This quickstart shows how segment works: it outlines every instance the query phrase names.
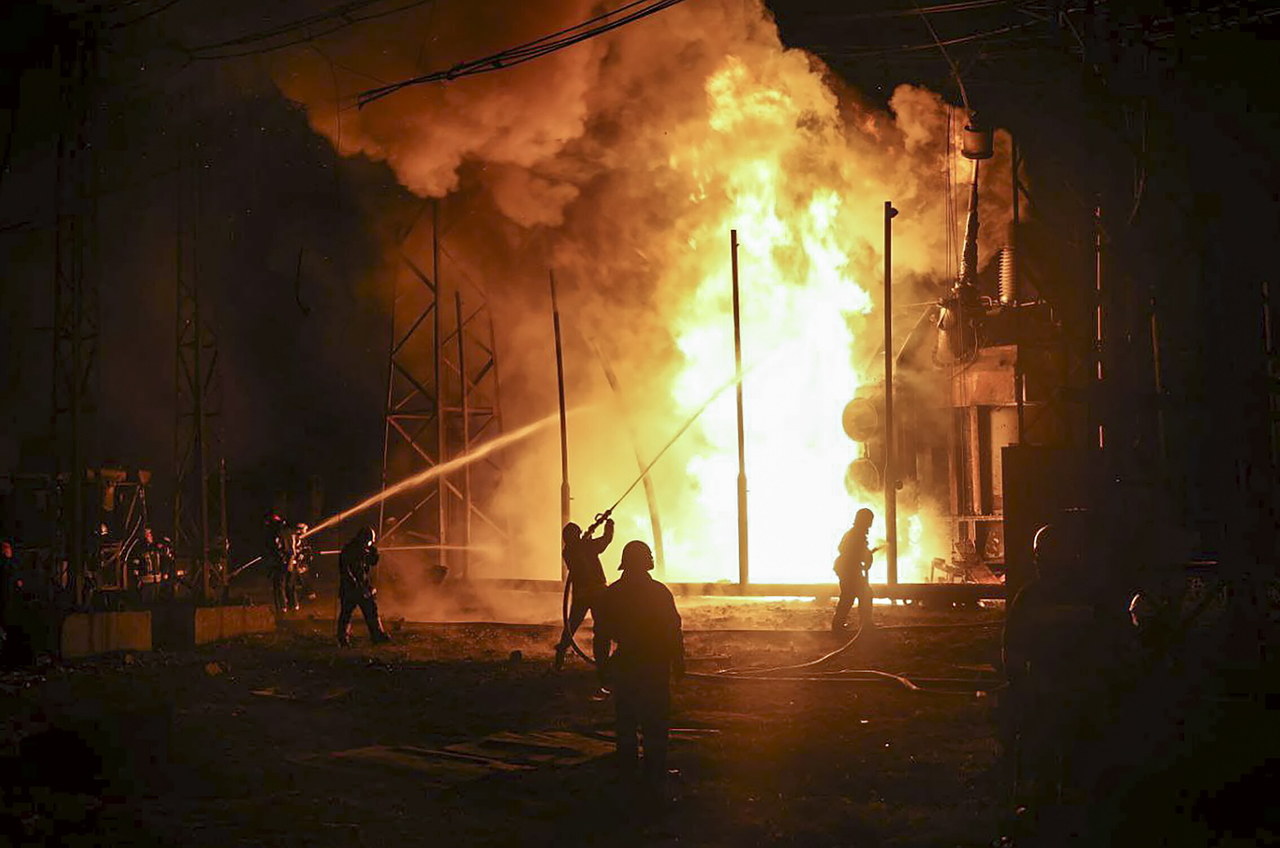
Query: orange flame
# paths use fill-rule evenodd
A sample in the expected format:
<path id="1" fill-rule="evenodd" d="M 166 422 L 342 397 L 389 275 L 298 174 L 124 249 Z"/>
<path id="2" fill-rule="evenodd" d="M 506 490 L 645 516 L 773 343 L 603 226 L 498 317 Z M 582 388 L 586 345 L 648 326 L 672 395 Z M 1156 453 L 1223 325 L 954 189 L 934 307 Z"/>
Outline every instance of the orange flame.
<path id="1" fill-rule="evenodd" d="M 560 305 L 567 325 L 600 337 L 628 397 L 646 458 L 733 372 L 729 231 L 739 230 L 744 364 L 755 366 L 744 382 L 752 580 L 763 582 L 830 582 L 837 543 L 860 505 L 877 512 L 871 543 L 884 536 L 881 493 L 846 489 L 846 468 L 861 450 L 841 430 L 841 412 L 858 387 L 879 376 L 882 203 L 890 199 L 902 213 L 895 225 L 895 297 L 903 303 L 929 296 L 921 283 L 946 277 L 948 126 L 956 110 L 931 93 L 904 85 L 894 92 L 888 113 L 868 109 L 837 89 L 818 60 L 782 45 L 768 13 L 758 0 L 700 0 L 518 69 L 385 98 L 335 125 L 333 70 L 302 54 L 279 84 L 291 97 L 309 104 L 312 123 L 340 144 L 343 152 L 385 160 L 403 184 L 422 195 L 443 196 L 469 178 L 468 200 L 484 211 L 450 233 L 449 257 L 473 276 L 497 282 L 528 277 L 527 289 L 491 291 L 504 358 L 504 416 L 528 420 L 552 398 L 549 330 L 529 292 L 542 292 L 547 264 L 564 276 Z M 736 580 L 736 424 L 733 398 L 718 399 L 653 471 L 671 580 Z M 570 350 L 569 395 L 598 409 L 570 428 L 574 511 L 589 515 L 613 502 L 636 472 L 632 447 L 622 442 L 605 381 L 589 373 L 590 353 Z M 550 438 L 526 443 L 493 507 L 509 519 L 515 553 L 497 567 L 529 562 L 538 577 L 558 573 L 558 445 Z M 553 20 L 577 20 L 590 6 L 585 0 L 526 3 L 448 4 L 431 26 L 449 37 L 432 43 L 430 64 L 443 66 L 550 31 Z M 950 540 L 941 505 L 903 503 L 899 515 L 899 575 L 903 581 L 927 579 L 930 558 L 949 554 Z M 341 53 L 366 76 L 347 80 L 348 95 L 374 76 L 391 80 L 411 75 L 417 66 L 394 66 L 397 50 L 361 48 L 381 41 L 366 30 Z M 634 496 L 616 514 L 620 539 L 650 537 L 644 500 Z M 381 35 L 390 43 L 415 33 L 404 54 L 417 63 L 422 39 L 403 21 Z M 1000 185 L 998 168 L 983 168 L 984 184 Z M 871 577 L 884 580 L 884 558 L 878 555 Z M 464 244 L 466 228 L 489 227 Z"/>

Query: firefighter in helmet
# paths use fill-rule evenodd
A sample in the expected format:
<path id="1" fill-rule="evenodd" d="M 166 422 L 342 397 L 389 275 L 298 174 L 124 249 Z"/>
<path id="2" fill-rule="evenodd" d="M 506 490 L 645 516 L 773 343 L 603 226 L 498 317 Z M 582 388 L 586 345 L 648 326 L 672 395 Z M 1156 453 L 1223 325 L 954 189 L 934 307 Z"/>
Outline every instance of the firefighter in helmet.
<path id="1" fill-rule="evenodd" d="M 264 548 L 263 561 L 272 583 L 273 606 L 277 614 L 283 614 L 292 608 L 290 571 L 290 532 L 289 525 L 281 515 L 273 511 L 267 514 L 264 523 Z"/>
<path id="2" fill-rule="evenodd" d="M 685 663 L 681 619 L 669 588 L 652 578 L 653 556 L 648 544 L 637 540 L 625 545 L 619 567 L 623 575 L 599 594 L 595 610 L 595 659 L 603 677 L 615 695 L 617 754 L 624 773 L 632 773 L 640 763 L 637 733 L 642 734 L 644 753 L 642 776 L 650 787 L 658 790 L 666 774 L 666 758 L 670 724 L 670 678 L 683 676 Z"/>
<path id="3" fill-rule="evenodd" d="M 599 557 L 612 541 L 614 533 L 614 522 L 606 513 L 604 520 L 604 530 L 601 536 L 584 535 L 577 524 L 570 522 L 562 530 L 562 557 L 567 571 L 565 593 L 572 596 L 561 637 L 556 649 L 555 668 L 560 669 L 576 632 L 588 612 L 593 610 L 594 602 L 607 583 Z"/>
<path id="4" fill-rule="evenodd" d="M 370 579 L 370 569 L 379 562 L 379 554 L 375 544 L 375 531 L 367 526 L 360 529 L 342 549 L 339 555 L 339 588 L 340 610 L 337 622 L 337 641 L 342 647 L 350 646 L 350 622 L 355 609 L 359 608 L 369 630 L 371 640 L 375 645 L 391 641 L 380 620 L 376 600 L 376 591 Z"/>
<path id="5" fill-rule="evenodd" d="M 862 628 L 874 627 L 872 616 L 872 594 L 867 572 L 871 566 L 874 550 L 868 546 L 867 535 L 874 519 L 872 511 L 864 507 L 857 511 L 851 529 L 847 531 L 840 542 L 838 555 L 834 563 L 834 570 L 839 578 L 840 596 L 832 622 L 832 631 L 838 634 L 845 633 L 847 626 L 846 622 L 855 598 L 858 602 L 859 623 Z"/>

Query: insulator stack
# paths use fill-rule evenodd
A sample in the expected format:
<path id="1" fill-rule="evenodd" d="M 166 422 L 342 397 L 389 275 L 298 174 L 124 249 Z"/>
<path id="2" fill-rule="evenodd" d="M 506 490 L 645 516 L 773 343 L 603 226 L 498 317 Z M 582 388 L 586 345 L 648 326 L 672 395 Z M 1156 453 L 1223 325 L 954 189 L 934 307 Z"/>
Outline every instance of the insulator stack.
<path id="1" fill-rule="evenodd" d="M 1000 303 L 1007 305 L 1014 305 L 1017 301 L 1016 255 L 1014 247 L 1010 244 L 1001 249 L 999 264 L 999 287 Z"/>
<path id="2" fill-rule="evenodd" d="M 1005 245 L 1000 251 L 998 282 L 1000 302 L 1005 305 L 1013 305 L 1017 303 L 1018 295 L 1016 253 L 1016 230 L 1013 222 L 1009 222 L 1006 235 Z"/>

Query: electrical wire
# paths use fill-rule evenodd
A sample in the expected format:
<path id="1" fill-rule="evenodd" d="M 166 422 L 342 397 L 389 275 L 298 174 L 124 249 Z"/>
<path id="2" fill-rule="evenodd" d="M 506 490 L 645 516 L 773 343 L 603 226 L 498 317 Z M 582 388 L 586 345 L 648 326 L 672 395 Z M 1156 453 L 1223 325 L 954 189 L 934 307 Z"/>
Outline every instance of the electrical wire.
<path id="1" fill-rule="evenodd" d="M 450 81 L 459 78 L 503 69 L 528 62 L 577 44 L 657 13 L 680 3 L 685 0 L 634 0 L 625 5 L 559 31 L 485 57 L 456 64 L 448 69 L 414 77 L 384 86 L 364 91 L 357 96 L 357 104 L 361 107 L 408 87 L 434 82 Z"/>
<path id="2" fill-rule="evenodd" d="M 111 30 L 120 29 L 134 25 L 161 13 L 176 5 L 182 0 L 167 0 L 167 2 L 163 2 L 149 10 L 131 19 L 113 23 L 107 25 L 106 29 Z"/>
<path id="3" fill-rule="evenodd" d="M 359 0 L 341 5 L 326 13 L 295 21 L 272 29 L 194 47 L 179 47 L 180 52 L 186 55 L 189 61 L 213 61 L 264 54 L 309 42 L 361 23 L 400 13 L 437 0 L 408 0 L 392 8 L 364 15 L 357 16 L 351 13 L 387 1 L 383 0 Z M 321 31 L 307 33 L 280 43 L 253 47 L 248 46 L 289 35 L 294 32 L 323 24 L 328 21 L 337 21 Z M 246 47 L 242 50 L 225 51 L 236 47 Z"/>

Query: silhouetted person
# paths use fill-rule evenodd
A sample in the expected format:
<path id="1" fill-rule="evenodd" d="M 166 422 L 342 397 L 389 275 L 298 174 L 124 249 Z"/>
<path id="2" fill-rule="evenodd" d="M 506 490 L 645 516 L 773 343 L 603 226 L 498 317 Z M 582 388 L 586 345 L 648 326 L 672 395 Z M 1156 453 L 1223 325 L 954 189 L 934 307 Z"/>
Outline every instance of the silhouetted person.
<path id="1" fill-rule="evenodd" d="M 370 569 L 379 561 L 379 554 L 375 545 L 375 535 L 372 528 L 363 526 L 342 549 L 339 555 L 339 590 L 340 610 L 337 622 L 337 640 L 340 646 L 350 646 L 350 622 L 355 608 L 360 609 L 374 644 L 389 642 L 390 638 L 383 628 L 379 616 L 375 598 L 376 592 L 370 581 Z"/>
<path id="2" fill-rule="evenodd" d="M 290 610 L 291 605 L 289 594 L 290 581 L 289 576 L 290 561 L 289 546 L 290 530 L 284 518 L 274 512 L 268 514 L 265 523 L 265 532 L 263 560 L 272 584 L 273 607 L 278 615 Z"/>
<path id="3" fill-rule="evenodd" d="M 555 669 L 560 670 L 575 634 L 607 583 L 600 560 L 600 555 L 612 541 L 614 533 L 614 521 L 606 517 L 601 537 L 584 536 L 579 526 L 572 522 L 565 525 L 562 534 L 562 557 L 567 571 L 565 592 L 573 596 L 561 638 L 556 648 Z"/>
<path id="4" fill-rule="evenodd" d="M 647 573 L 653 568 L 653 555 L 645 542 L 631 541 L 624 547 L 620 567 L 623 576 L 600 594 L 595 610 L 595 659 L 605 681 L 611 686 L 615 699 L 618 760 L 625 773 L 633 773 L 639 762 L 638 732 L 643 738 L 643 776 L 653 788 L 659 788 L 666 773 L 666 758 L 670 725 L 670 677 L 684 675 L 684 652 L 680 618 L 670 590 Z"/>
<path id="5" fill-rule="evenodd" d="M 300 609 L 299 595 L 300 575 L 305 554 L 304 545 L 302 525 L 286 523 L 281 530 L 283 546 L 284 567 L 281 576 L 281 585 L 278 592 L 282 597 L 284 611 L 296 611 Z"/>
<path id="6" fill-rule="evenodd" d="M 844 535 L 839 546 L 839 552 L 833 566 L 839 580 L 840 596 L 832 622 L 832 631 L 837 634 L 844 633 L 847 627 L 847 619 L 855 597 L 858 602 L 859 623 L 862 628 L 874 627 L 872 616 L 872 594 L 867 572 L 871 566 L 873 550 L 868 545 L 867 535 L 875 516 L 870 509 L 862 508 L 857 511 L 852 527 Z"/>
<path id="7" fill-rule="evenodd" d="M 1008 684 L 1007 742 L 1018 763 L 1020 800 L 1036 805 L 1055 800 L 1081 778 L 1084 765 L 1078 756 L 1084 740 L 1095 739 L 1109 712 L 1117 672 L 1123 669 L 1127 608 L 1108 591 L 1105 551 L 1099 551 L 1097 525 L 1084 511 L 1071 510 L 1039 529 L 1032 541 L 1036 574 L 1009 603 L 1003 635 L 1003 658 Z"/>
<path id="8" fill-rule="evenodd" d="M 15 595 L 13 589 L 17 579 L 16 568 L 16 558 L 11 540 L 5 539 L 0 541 L 0 653 L 2 650 L 5 627 L 9 622 L 11 598 Z"/>

